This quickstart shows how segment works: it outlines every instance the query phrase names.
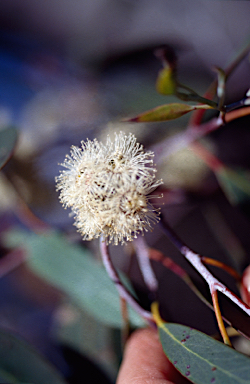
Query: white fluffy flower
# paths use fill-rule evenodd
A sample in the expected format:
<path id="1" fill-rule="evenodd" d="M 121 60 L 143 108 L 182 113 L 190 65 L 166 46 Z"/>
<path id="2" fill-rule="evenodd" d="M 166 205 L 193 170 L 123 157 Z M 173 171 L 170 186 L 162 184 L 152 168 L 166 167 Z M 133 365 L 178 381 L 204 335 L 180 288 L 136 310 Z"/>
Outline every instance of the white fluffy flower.
<path id="1" fill-rule="evenodd" d="M 119 242 L 130 241 L 140 233 L 151 229 L 153 223 L 158 221 L 159 211 L 155 210 L 149 202 L 151 192 L 162 184 L 161 180 L 155 181 L 155 170 L 152 166 L 154 153 L 150 152 L 144 152 L 142 145 L 136 142 L 136 138 L 132 134 L 126 135 L 122 132 L 114 137 L 116 141 L 112 142 L 108 136 L 106 146 L 96 140 L 81 142 L 81 148 L 73 146 L 70 155 L 67 155 L 62 166 L 66 168 L 56 179 L 57 189 L 61 191 L 59 198 L 65 208 L 70 207 L 75 215 L 75 224 L 85 240 L 91 240 L 102 235 L 115 245 Z"/>

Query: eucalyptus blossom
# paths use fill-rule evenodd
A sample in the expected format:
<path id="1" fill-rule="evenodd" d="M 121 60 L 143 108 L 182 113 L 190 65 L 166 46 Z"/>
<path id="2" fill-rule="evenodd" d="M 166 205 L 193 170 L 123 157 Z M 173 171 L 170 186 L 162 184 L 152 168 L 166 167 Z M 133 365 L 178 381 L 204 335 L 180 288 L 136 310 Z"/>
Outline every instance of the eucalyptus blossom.
<path id="1" fill-rule="evenodd" d="M 139 233 L 150 230 L 159 219 L 159 209 L 155 209 L 150 203 L 151 194 L 163 181 L 155 179 L 156 170 L 153 166 L 153 152 L 144 152 L 142 144 L 137 143 L 135 136 L 131 133 L 127 135 L 120 131 L 113 141 L 108 137 L 105 145 L 95 139 L 81 142 L 81 147 L 72 146 L 70 153 L 61 165 L 65 168 L 56 179 L 57 188 L 60 192 L 59 199 L 65 208 L 70 207 L 75 216 L 75 225 L 82 236 L 84 240 L 91 240 L 102 235 L 108 242 L 116 244 L 133 240 Z"/>

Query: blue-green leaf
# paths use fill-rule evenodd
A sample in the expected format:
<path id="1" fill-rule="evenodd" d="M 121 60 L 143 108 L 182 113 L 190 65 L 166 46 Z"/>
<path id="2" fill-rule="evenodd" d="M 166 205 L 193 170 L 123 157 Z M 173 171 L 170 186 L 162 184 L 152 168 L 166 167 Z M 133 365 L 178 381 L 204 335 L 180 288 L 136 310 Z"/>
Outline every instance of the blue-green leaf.
<path id="1" fill-rule="evenodd" d="M 62 290 L 78 304 L 99 320 L 111 326 L 118 327 L 122 326 L 122 319 L 120 311 L 120 305 L 119 296 L 115 287 L 111 281 L 101 263 L 97 263 L 89 251 L 79 246 L 73 245 L 66 241 L 64 237 L 56 233 L 50 233 L 46 235 L 38 235 L 29 232 L 13 231 L 8 234 L 7 239 L 7 245 L 21 246 L 26 249 L 29 255 L 28 264 L 32 270 L 55 286 Z M 140 316 L 129 308 L 130 320 L 134 326 L 142 326 L 144 323 Z"/>
<path id="2" fill-rule="evenodd" d="M 0 383 L 11 383 L 53 384 L 66 384 L 66 382 L 58 371 L 48 362 L 32 347 L 29 344 L 6 331 L 0 330 Z"/>
<path id="3" fill-rule="evenodd" d="M 177 324 L 161 322 L 158 325 L 160 339 L 165 353 L 168 358 L 180 372 L 195 384 L 223 384 L 250 384 L 250 358 L 202 333 L 189 327 Z"/>

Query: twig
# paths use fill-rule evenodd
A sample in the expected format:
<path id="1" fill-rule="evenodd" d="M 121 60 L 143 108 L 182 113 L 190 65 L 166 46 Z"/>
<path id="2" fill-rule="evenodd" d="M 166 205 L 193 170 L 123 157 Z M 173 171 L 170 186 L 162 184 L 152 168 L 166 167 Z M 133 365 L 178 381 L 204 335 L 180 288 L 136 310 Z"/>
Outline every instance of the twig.
<path id="1" fill-rule="evenodd" d="M 224 263 L 214 259 L 208 257 L 202 256 L 201 257 L 201 261 L 206 264 L 209 265 L 211 265 L 222 269 L 232 276 L 233 277 L 238 281 L 240 282 L 241 278 L 241 277 L 237 271 L 233 268 L 229 266 Z"/>
<path id="2" fill-rule="evenodd" d="M 217 321 L 223 340 L 225 344 L 232 347 L 232 346 L 223 321 L 222 316 L 219 305 L 218 298 L 218 294 L 216 289 L 213 289 L 211 292 L 212 299 L 215 313 Z"/>
<path id="3" fill-rule="evenodd" d="M 231 321 L 222 315 L 223 314 L 218 315 L 218 311 L 216 312 L 216 307 L 214 307 L 212 303 L 206 299 L 198 289 L 193 283 L 187 272 L 178 265 L 171 259 L 159 251 L 154 249 L 150 249 L 150 256 L 151 260 L 154 260 L 161 263 L 165 267 L 171 271 L 177 276 L 196 294 L 198 298 L 212 310 L 216 313 L 217 319 L 217 321 L 219 317 L 221 322 L 222 320 L 230 325 L 226 329 L 227 333 L 230 337 L 235 335 L 235 333 L 240 334 L 248 339 L 250 337 L 245 333 L 239 330 L 238 331 L 231 327 L 233 326 Z M 232 329 L 235 331 L 232 335 Z M 237 328 L 236 324 L 235 325 Z M 202 258 L 203 261 L 203 257 Z"/>
<path id="4" fill-rule="evenodd" d="M 151 147 L 151 149 L 155 154 L 155 162 L 160 163 L 161 161 L 179 150 L 188 146 L 195 141 L 201 138 L 211 132 L 217 129 L 224 124 L 223 120 L 219 117 L 210 120 L 210 121 L 201 125 L 195 125 L 189 126 L 187 130 L 173 136 L 169 138 L 169 137 L 157 144 Z"/>
<path id="5" fill-rule="evenodd" d="M 151 292 L 156 292 L 158 288 L 158 283 L 151 265 L 149 253 L 149 249 L 142 236 L 138 236 L 134 241 L 133 244 L 134 244 L 139 265 L 145 283 Z"/>
<path id="6" fill-rule="evenodd" d="M 250 307 L 241 300 L 222 283 L 213 276 L 204 265 L 201 260 L 201 256 L 195 253 L 186 246 L 182 246 L 181 252 L 185 257 L 208 283 L 210 290 L 215 289 L 221 292 L 237 305 L 246 313 L 250 316 Z"/>
<path id="7" fill-rule="evenodd" d="M 178 133 L 161 141 L 161 142 L 151 147 L 151 149 L 155 154 L 155 160 L 158 164 L 172 154 L 188 146 L 210 133 L 216 130 L 223 125 L 241 117 L 245 116 L 250 115 L 250 107 L 246 105 L 246 107 L 231 111 L 225 114 L 223 119 L 219 116 L 203 124 L 190 124 L 187 129 L 183 132 Z"/>
<path id="8" fill-rule="evenodd" d="M 172 272 L 178 277 L 195 293 L 197 297 L 211 309 L 213 310 L 213 306 L 212 305 L 201 293 L 193 283 L 191 279 L 185 270 L 173 261 L 173 260 L 166 256 L 164 254 L 157 250 L 151 249 L 150 258 L 152 260 L 154 260 L 160 263 L 165 267 Z M 232 324 L 227 321 L 227 319 L 223 319 L 226 321 L 230 324 Z"/>
<path id="9" fill-rule="evenodd" d="M 105 240 L 101 236 L 100 241 L 100 249 L 103 262 L 104 265 L 109 276 L 114 283 L 118 291 L 121 298 L 122 298 L 140 315 L 151 325 L 155 324 L 154 323 L 152 315 L 149 311 L 144 310 L 137 301 L 123 285 L 116 270 L 115 269 L 111 259 L 109 253 L 108 247 Z"/>
<path id="10" fill-rule="evenodd" d="M 250 114 L 250 107 L 248 106 L 246 107 L 231 111 L 225 114 L 225 118 L 224 118 L 226 123 L 230 123 L 229 122 L 239 118 L 242 117 L 246 116 Z"/>
<path id="11" fill-rule="evenodd" d="M 209 168 L 214 172 L 218 172 L 225 167 L 223 163 L 212 153 L 203 145 L 200 143 L 196 141 L 191 145 L 191 147 L 192 151 L 201 159 L 202 159 Z"/>
<path id="12" fill-rule="evenodd" d="M 164 232 L 178 249 L 181 253 L 199 273 L 202 276 L 209 286 L 211 294 L 215 291 L 219 291 L 226 296 L 245 312 L 250 317 L 250 307 L 241 300 L 222 283 L 212 275 L 212 273 L 206 268 L 201 259 L 200 255 L 194 252 L 182 241 L 168 225 L 168 224 L 160 222 L 161 223 L 161 227 Z M 219 327 L 220 327 L 218 319 L 220 317 L 222 322 L 221 314 L 217 311 L 216 315 Z"/>
<path id="13" fill-rule="evenodd" d="M 250 48 L 250 43 L 248 43 L 236 57 L 227 67 L 224 71 L 225 75 L 227 80 L 229 77 L 233 72 L 246 56 L 249 52 Z M 190 125 L 198 125 L 200 124 L 205 112 L 204 110 L 197 110 L 193 112 L 193 113 L 190 120 Z M 215 95 L 218 83 L 218 79 L 215 79 L 210 85 L 209 87 L 203 96 L 204 97 L 210 99 L 212 99 Z M 228 115 L 227 113 L 226 116 Z"/>

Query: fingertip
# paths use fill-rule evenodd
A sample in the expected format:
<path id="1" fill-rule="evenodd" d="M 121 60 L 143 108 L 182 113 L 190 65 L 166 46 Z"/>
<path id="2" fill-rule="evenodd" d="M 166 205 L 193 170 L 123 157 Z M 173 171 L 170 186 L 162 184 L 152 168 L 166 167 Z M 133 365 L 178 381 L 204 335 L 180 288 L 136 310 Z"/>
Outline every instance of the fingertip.
<path id="1" fill-rule="evenodd" d="M 116 384 L 133 384 L 131 383 L 142 384 L 146 382 L 148 384 L 166 384 L 182 382 L 182 378 L 166 357 L 164 353 L 159 339 L 157 330 L 148 328 L 144 329 L 141 329 L 134 332 L 129 339 L 126 345 L 124 356 L 119 373 Z"/>

